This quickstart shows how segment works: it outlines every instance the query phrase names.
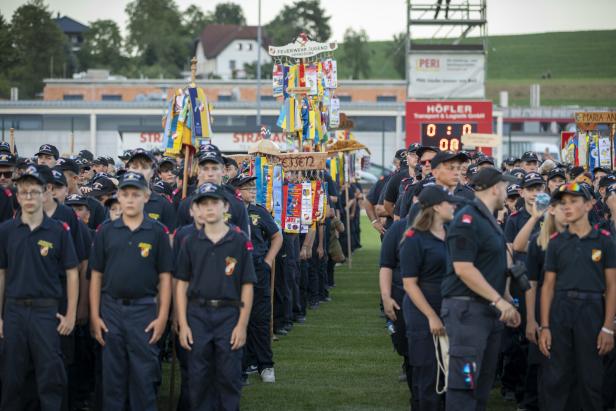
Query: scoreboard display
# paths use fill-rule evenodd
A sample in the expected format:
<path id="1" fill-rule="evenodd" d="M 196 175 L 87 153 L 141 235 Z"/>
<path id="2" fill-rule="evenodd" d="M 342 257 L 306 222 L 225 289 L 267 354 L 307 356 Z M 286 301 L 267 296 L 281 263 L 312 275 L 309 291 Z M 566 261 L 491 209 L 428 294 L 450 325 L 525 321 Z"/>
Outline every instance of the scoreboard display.
<path id="1" fill-rule="evenodd" d="M 437 147 L 441 150 L 458 151 L 462 149 L 461 139 L 462 135 L 477 132 L 477 123 L 421 123 L 421 144 L 425 146 L 433 146 Z"/>
<path id="2" fill-rule="evenodd" d="M 406 145 L 413 143 L 419 143 L 423 145 L 435 146 L 442 150 L 458 151 L 462 149 L 461 137 L 465 134 L 474 133 L 492 133 L 493 129 L 492 108 L 492 102 L 484 100 L 478 101 L 448 101 L 444 100 L 432 101 L 408 100 L 406 104 Z M 491 149 L 478 147 L 484 154 L 491 155 Z"/>

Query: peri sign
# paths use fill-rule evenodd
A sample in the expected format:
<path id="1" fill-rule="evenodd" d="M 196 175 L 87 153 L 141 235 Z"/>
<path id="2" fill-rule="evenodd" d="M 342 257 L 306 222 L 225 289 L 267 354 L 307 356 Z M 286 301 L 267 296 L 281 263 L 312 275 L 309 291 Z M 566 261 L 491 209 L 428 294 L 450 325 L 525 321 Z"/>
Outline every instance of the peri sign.
<path id="1" fill-rule="evenodd" d="M 406 102 L 406 145 L 417 143 L 428 146 L 435 146 L 442 150 L 458 151 L 462 149 L 461 136 L 473 133 L 492 133 L 493 126 L 492 121 L 492 101 L 417 101 L 411 100 Z M 484 153 L 491 154 L 491 149 L 481 149 Z"/>
<path id="2" fill-rule="evenodd" d="M 472 54 L 448 53 L 415 53 L 408 55 L 409 63 L 409 83 L 408 96 L 413 99 L 422 98 L 442 99 L 459 98 L 470 98 L 481 99 L 485 98 L 485 57 L 482 53 Z"/>

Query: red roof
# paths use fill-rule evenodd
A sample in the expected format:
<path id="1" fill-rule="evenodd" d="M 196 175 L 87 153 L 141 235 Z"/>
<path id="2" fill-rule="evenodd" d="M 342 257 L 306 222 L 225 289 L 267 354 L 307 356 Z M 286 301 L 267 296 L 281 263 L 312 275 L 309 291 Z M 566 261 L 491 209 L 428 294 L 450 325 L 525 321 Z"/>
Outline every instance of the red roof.
<path id="1" fill-rule="evenodd" d="M 245 26 L 222 24 L 208 24 L 203 30 L 199 38 L 203 48 L 205 57 L 209 59 L 214 58 L 219 54 L 234 40 L 257 40 L 257 32 L 258 26 Z M 262 45 L 267 48 L 269 41 L 263 29 L 262 34 Z"/>

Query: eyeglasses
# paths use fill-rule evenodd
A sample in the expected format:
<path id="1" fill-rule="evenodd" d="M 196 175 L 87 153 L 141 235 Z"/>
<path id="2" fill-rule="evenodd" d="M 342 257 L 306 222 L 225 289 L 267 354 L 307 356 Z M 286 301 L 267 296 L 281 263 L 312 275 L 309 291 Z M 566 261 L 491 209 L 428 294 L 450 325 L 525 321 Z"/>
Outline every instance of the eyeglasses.
<path id="1" fill-rule="evenodd" d="M 13 173 L 12 171 L 4 171 L 0 172 L 0 177 L 7 178 L 7 179 L 12 177 Z"/>
<path id="2" fill-rule="evenodd" d="M 34 190 L 32 191 L 22 192 L 18 191 L 17 194 L 19 197 L 24 198 L 33 198 L 42 195 L 42 191 Z"/>
<path id="3" fill-rule="evenodd" d="M 421 161 L 421 164 L 425 165 L 429 165 L 431 164 L 431 160 L 423 160 L 425 161 Z"/>

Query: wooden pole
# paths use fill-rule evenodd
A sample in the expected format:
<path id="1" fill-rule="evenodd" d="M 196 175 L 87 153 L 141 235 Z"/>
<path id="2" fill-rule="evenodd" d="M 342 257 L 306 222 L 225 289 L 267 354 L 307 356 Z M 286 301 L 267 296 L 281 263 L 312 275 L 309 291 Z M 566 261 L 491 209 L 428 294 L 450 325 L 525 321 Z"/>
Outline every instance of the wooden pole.
<path id="1" fill-rule="evenodd" d="M 11 154 L 15 155 L 15 146 L 14 131 L 15 131 L 13 127 L 11 127 L 9 131 L 9 138 L 10 150 Z"/>
<path id="2" fill-rule="evenodd" d="M 345 205 L 346 213 L 346 224 L 345 231 L 346 229 L 347 247 L 347 254 L 348 268 L 351 269 L 352 267 L 351 239 L 350 220 L 349 192 L 348 181 L 345 181 L 345 193 L 346 207 Z"/>
<path id="3" fill-rule="evenodd" d="M 70 155 L 72 156 L 74 153 L 74 148 L 75 138 L 74 133 L 71 133 L 70 144 Z"/>
<path id="4" fill-rule="evenodd" d="M 273 339 L 274 337 L 274 317 L 273 313 L 274 303 L 274 297 L 275 279 L 275 275 L 276 259 L 275 257 L 271 267 L 270 286 L 270 304 L 271 308 L 270 313 L 270 338 Z"/>

